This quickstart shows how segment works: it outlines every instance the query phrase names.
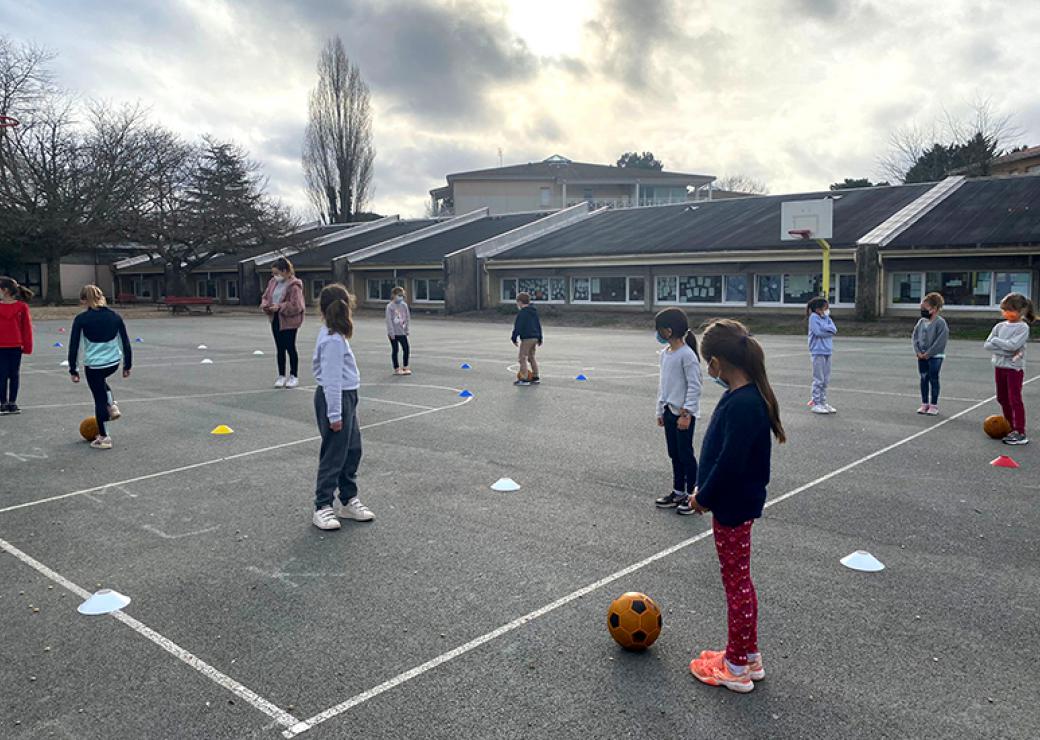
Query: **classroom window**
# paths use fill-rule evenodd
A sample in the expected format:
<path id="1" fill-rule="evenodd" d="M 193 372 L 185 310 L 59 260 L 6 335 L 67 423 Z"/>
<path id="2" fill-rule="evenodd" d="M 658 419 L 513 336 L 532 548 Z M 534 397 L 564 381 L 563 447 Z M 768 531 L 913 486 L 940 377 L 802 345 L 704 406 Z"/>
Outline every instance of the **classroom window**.
<path id="1" fill-rule="evenodd" d="M 643 303 L 645 298 L 645 279 L 641 277 L 630 277 L 628 280 L 628 301 Z"/>
<path id="2" fill-rule="evenodd" d="M 916 305 L 927 292 L 938 292 L 943 296 L 946 307 L 954 309 L 987 309 L 997 306 L 1007 293 L 1018 292 L 1030 298 L 1033 274 L 1027 271 L 1009 272 L 979 271 L 935 271 L 931 272 L 891 272 L 891 284 L 890 303 L 894 306 Z"/>
<path id="3" fill-rule="evenodd" d="M 656 303 L 701 304 L 707 305 L 728 303 L 733 304 L 747 304 L 747 280 L 745 275 L 682 275 L 680 276 L 657 276 L 656 281 Z"/>
<path id="4" fill-rule="evenodd" d="M 520 292 L 527 292 L 533 301 L 539 302 L 558 303 L 566 303 L 567 281 L 562 277 L 528 277 L 524 278 L 504 278 L 501 282 L 501 302 L 512 302 Z"/>
<path id="5" fill-rule="evenodd" d="M 838 276 L 838 290 L 837 303 L 844 304 L 855 304 L 856 300 L 856 276 L 853 274 L 843 274 Z"/>
<path id="6" fill-rule="evenodd" d="M 891 303 L 896 304 L 919 304 L 923 297 L 923 276 L 919 273 L 897 272 L 891 275 L 892 284 Z"/>
<path id="7" fill-rule="evenodd" d="M 227 299 L 236 300 L 239 298 L 238 291 L 238 281 L 233 279 L 228 279 L 225 283 L 225 294 Z"/>
<path id="8" fill-rule="evenodd" d="M 148 299 L 152 298 L 151 283 L 150 279 L 140 278 L 138 279 L 130 279 L 131 289 L 130 291 L 135 297 Z"/>
<path id="9" fill-rule="evenodd" d="M 403 287 L 401 279 L 367 279 L 367 291 L 368 301 L 384 300 L 389 301 L 391 297 L 391 292 L 394 287 Z"/>
<path id="10" fill-rule="evenodd" d="M 416 302 L 439 302 L 444 300 L 444 281 L 441 279 L 433 279 L 419 278 L 414 280 L 415 291 L 414 298 Z"/>
<path id="11" fill-rule="evenodd" d="M 756 275 L 757 288 L 756 295 L 756 303 L 760 304 L 767 303 L 782 303 L 782 286 L 783 280 L 782 275 L 769 275 Z"/>
<path id="12" fill-rule="evenodd" d="M 198 279 L 196 286 L 196 296 L 198 297 L 217 298 L 217 284 L 215 280 L 203 279 Z"/>
<path id="13" fill-rule="evenodd" d="M 994 301 L 998 303 L 1009 293 L 1015 292 L 1020 293 L 1027 297 L 1031 297 L 1031 289 L 1032 275 L 1028 272 L 997 272 L 995 275 L 995 282 Z"/>
<path id="14" fill-rule="evenodd" d="M 740 275 L 727 275 L 724 279 L 725 292 L 724 297 L 724 302 L 729 303 L 737 303 L 746 304 L 747 300 L 747 276 L 742 274 Z"/>
<path id="15" fill-rule="evenodd" d="M 550 187 L 540 187 L 540 205 L 544 207 L 552 205 L 551 204 L 552 191 Z"/>
<path id="16" fill-rule="evenodd" d="M 572 302 L 583 303 L 613 303 L 617 304 L 632 303 L 643 303 L 645 294 L 645 279 L 641 277 L 574 277 L 572 281 Z"/>
<path id="17" fill-rule="evenodd" d="M 655 295 L 657 303 L 669 303 L 677 301 L 677 277 L 673 276 L 658 276 L 655 281 L 656 287 Z"/>
<path id="18" fill-rule="evenodd" d="M 313 279 L 311 282 L 311 301 L 319 301 L 321 292 L 326 286 L 328 284 L 326 280 L 322 279 Z"/>
<path id="19" fill-rule="evenodd" d="M 778 275 L 757 275 L 756 304 L 774 304 L 788 306 L 804 306 L 809 300 L 822 295 L 822 274 L 794 274 Z M 855 274 L 836 274 L 832 273 L 827 298 L 831 304 L 841 306 L 854 305 L 856 278 Z"/>

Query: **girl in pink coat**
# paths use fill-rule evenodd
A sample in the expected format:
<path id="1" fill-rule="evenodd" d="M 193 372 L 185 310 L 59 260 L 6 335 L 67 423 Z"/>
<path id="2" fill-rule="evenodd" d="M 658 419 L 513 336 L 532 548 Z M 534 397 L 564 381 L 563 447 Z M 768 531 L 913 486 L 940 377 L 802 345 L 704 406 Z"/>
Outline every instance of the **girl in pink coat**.
<path id="1" fill-rule="evenodd" d="M 298 386 L 299 358 L 296 346 L 297 332 L 303 322 L 305 311 L 303 284 L 301 280 L 295 276 L 293 267 L 290 261 L 284 257 L 280 257 L 273 262 L 271 270 L 272 274 L 261 300 L 261 309 L 269 316 L 276 347 L 277 355 L 278 376 L 275 382 L 275 388 L 294 388 Z M 286 355 L 289 359 L 289 374 L 286 374 Z"/>

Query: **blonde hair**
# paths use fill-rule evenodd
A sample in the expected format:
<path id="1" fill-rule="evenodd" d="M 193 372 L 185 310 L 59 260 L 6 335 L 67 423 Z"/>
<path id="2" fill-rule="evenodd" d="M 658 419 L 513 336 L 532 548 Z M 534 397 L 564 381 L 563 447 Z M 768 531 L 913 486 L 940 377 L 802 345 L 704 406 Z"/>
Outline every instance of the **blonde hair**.
<path id="1" fill-rule="evenodd" d="M 80 294 L 80 300 L 85 303 L 89 309 L 94 309 L 106 306 L 107 301 L 102 290 L 97 285 L 89 284 L 83 287 Z"/>

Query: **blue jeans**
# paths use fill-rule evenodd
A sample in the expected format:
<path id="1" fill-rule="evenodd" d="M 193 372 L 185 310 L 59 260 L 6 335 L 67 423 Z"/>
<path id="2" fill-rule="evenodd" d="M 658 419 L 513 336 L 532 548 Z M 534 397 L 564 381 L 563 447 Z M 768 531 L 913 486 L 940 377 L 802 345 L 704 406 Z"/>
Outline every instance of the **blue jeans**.
<path id="1" fill-rule="evenodd" d="M 926 360 L 918 359 L 918 364 L 920 379 L 920 384 L 922 403 L 925 404 L 937 405 L 940 391 L 940 383 L 939 379 L 943 358 L 937 357 L 933 357 Z"/>

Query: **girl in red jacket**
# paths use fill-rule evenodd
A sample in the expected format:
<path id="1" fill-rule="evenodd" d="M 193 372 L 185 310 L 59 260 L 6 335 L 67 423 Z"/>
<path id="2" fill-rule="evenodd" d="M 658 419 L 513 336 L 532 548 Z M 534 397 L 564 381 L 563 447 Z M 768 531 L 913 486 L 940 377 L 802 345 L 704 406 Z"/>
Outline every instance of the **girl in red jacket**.
<path id="1" fill-rule="evenodd" d="M 296 277 L 291 262 L 284 257 L 280 257 L 272 263 L 272 275 L 261 299 L 261 308 L 270 318 L 277 354 L 278 376 L 274 384 L 276 388 L 294 388 L 298 386 L 299 358 L 296 346 L 297 333 L 304 320 L 305 304 L 302 281 Z M 289 359 L 288 376 L 286 372 L 286 355 Z"/>
<path id="2" fill-rule="evenodd" d="M 30 312 L 27 303 L 33 296 L 33 292 L 10 277 L 0 277 L 0 415 L 19 414 L 20 410 L 16 403 L 19 386 L 19 374 L 22 355 L 33 353 L 33 335 Z"/>

